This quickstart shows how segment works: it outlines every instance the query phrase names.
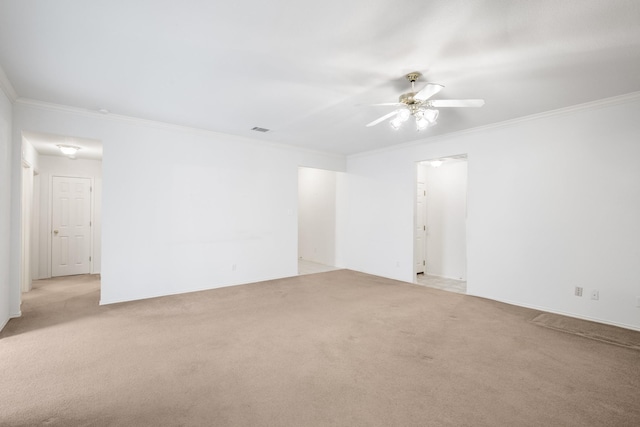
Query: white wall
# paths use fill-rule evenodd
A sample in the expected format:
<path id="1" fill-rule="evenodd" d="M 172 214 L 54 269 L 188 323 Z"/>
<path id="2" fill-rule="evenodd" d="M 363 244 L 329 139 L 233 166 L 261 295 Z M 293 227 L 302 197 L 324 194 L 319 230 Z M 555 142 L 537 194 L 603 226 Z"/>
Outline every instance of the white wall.
<path id="1" fill-rule="evenodd" d="M 101 204 L 102 172 L 102 162 L 98 160 L 79 159 L 73 160 L 66 157 L 39 155 L 39 175 L 40 185 L 39 198 L 40 214 L 38 220 L 39 237 L 38 254 L 39 263 L 36 278 L 42 279 L 51 277 L 51 184 L 53 176 L 68 176 L 89 178 L 93 180 L 93 199 L 92 214 L 93 218 L 92 235 L 92 274 L 97 274 L 101 272 Z"/>
<path id="2" fill-rule="evenodd" d="M 12 153 L 12 104 L 9 98 L 5 95 L 4 91 L 0 89 L 0 329 L 2 329 L 11 316 L 19 315 L 19 308 L 11 304 L 11 287 L 16 285 L 10 282 L 10 220 L 11 187 Z"/>
<path id="3" fill-rule="evenodd" d="M 468 292 L 474 295 L 640 329 L 640 309 L 635 307 L 640 289 L 640 179 L 638 136 L 640 132 L 640 97 L 635 95 L 613 102 L 430 140 L 381 152 L 349 157 L 346 195 L 339 190 L 337 198 L 346 202 L 347 219 L 337 219 L 339 262 L 352 269 L 411 282 L 413 278 L 413 247 L 416 161 L 467 152 L 469 157 L 468 216 Z M 103 303 L 216 287 L 296 274 L 297 242 L 297 166 L 344 171 L 343 159 L 266 144 L 258 141 L 18 102 L 13 106 L 12 147 L 0 135 L 0 203 L 0 230 L 8 230 L 6 156 L 11 156 L 11 244 L 9 315 L 19 314 L 20 146 L 22 129 L 103 140 Z M 7 135 L 11 120 L 11 104 L 0 96 L 1 135 Z M 586 296 L 579 298 L 572 295 L 575 286 L 584 286 Z M 600 290 L 599 302 L 587 298 L 592 289 Z M 0 256 L 0 267 L 7 267 L 6 256 Z M 0 284 L 3 298 L 8 289 Z M 7 272 L 0 269 L 0 280 Z"/>
<path id="4" fill-rule="evenodd" d="M 198 290 L 288 276 L 297 275 L 297 175 L 299 166 L 344 171 L 344 158 L 278 146 L 261 141 L 136 120 L 18 101 L 14 106 L 13 144 L 23 130 L 74 136 L 101 140 L 103 144 L 102 251 L 102 304 Z M 13 202 L 11 215 L 19 220 L 19 207 Z M 18 159 L 13 155 L 12 168 L 14 177 L 18 171 Z M 12 267 L 11 284 L 16 283 L 17 273 Z M 17 305 L 20 296 L 12 295 L 12 305 Z M 12 249 L 17 248 L 16 237 L 12 235 Z"/>
<path id="5" fill-rule="evenodd" d="M 336 259 L 335 255 L 336 241 L 335 237 L 336 231 L 336 200 L 337 172 L 310 168 L 299 168 L 298 179 L 298 256 L 303 259 L 327 265 L 335 265 Z"/>
<path id="6" fill-rule="evenodd" d="M 464 153 L 468 153 L 468 241 L 467 286 L 469 294 L 633 328 L 640 329 L 640 308 L 635 307 L 640 291 L 640 159 L 640 96 L 633 94 L 615 100 L 442 138 L 436 138 L 394 149 L 348 157 L 349 201 L 346 250 L 348 266 L 353 269 L 411 282 L 413 269 L 413 222 L 416 161 Z M 574 296 L 574 286 L 584 286 L 585 293 L 582 299 Z M 600 291 L 600 301 L 592 301 L 588 296 L 595 289 Z"/>
<path id="7" fill-rule="evenodd" d="M 426 274 L 460 280 L 466 280 L 466 209 L 467 187 L 467 161 L 452 161 L 444 163 L 439 167 L 424 166 L 427 196 L 426 207 L 426 219 L 428 231 L 426 242 Z"/>

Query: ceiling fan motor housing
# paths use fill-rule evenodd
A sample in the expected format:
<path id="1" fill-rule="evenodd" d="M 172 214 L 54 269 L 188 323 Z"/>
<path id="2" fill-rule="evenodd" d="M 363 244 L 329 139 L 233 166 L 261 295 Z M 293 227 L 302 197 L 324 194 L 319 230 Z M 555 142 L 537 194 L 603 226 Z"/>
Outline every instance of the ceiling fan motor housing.
<path id="1" fill-rule="evenodd" d="M 413 72 L 408 74 L 404 77 L 412 84 L 412 92 L 405 93 L 399 96 L 399 102 L 407 105 L 412 111 L 413 114 L 418 105 L 423 101 L 415 100 L 414 96 L 415 96 L 417 92 L 413 91 L 414 87 L 414 83 L 423 75 L 419 72 Z"/>
<path id="2" fill-rule="evenodd" d="M 414 99 L 414 94 L 415 96 L 416 92 L 409 92 L 403 94 L 399 96 L 399 102 L 407 105 L 411 105 L 416 104 L 421 102 Z"/>
<path id="3" fill-rule="evenodd" d="M 411 115 L 415 115 L 419 112 L 424 110 L 426 106 L 426 108 L 430 108 L 430 104 L 429 101 L 415 100 L 414 96 L 417 92 L 410 92 L 400 95 L 399 102 L 406 105 Z"/>

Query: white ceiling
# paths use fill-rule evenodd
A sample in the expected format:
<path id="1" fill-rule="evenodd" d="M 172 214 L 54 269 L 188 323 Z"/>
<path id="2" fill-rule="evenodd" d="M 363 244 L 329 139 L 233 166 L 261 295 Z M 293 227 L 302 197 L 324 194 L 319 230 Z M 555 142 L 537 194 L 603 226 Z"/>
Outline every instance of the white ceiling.
<path id="1" fill-rule="evenodd" d="M 93 110 L 106 109 L 116 114 L 160 121 L 336 153 L 350 154 L 484 125 L 640 90 L 640 1 L 634 0 L 328 0 L 318 1 L 282 0 L 261 1 L 159 0 L 106 1 L 62 0 L 1 0 L 0 5 L 0 64 L 19 97 Z M 428 81 L 446 85 L 434 99 L 484 98 L 487 104 L 481 109 L 442 109 L 437 126 L 418 133 L 409 125 L 395 132 L 385 123 L 368 129 L 363 125 L 390 111 L 387 107 L 367 107 L 358 105 L 393 101 L 409 87 L 403 75 L 414 70 L 424 73 Z M 272 129 L 264 134 L 249 130 L 255 126 Z"/>

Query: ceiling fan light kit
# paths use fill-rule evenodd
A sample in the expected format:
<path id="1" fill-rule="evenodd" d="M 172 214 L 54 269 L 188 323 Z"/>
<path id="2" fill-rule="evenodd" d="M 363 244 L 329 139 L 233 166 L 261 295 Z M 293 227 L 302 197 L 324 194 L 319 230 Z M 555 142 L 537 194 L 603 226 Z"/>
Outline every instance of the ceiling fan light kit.
<path id="1" fill-rule="evenodd" d="M 400 95 L 397 103 L 392 103 L 376 104 L 386 106 L 396 106 L 400 107 L 395 111 L 387 114 L 367 124 L 366 127 L 372 127 L 385 120 L 390 119 L 389 125 L 394 129 L 399 129 L 412 115 L 415 119 L 416 127 L 417 131 L 425 129 L 436 124 L 436 122 L 440 111 L 434 108 L 451 107 L 480 107 L 484 105 L 484 100 L 478 99 L 456 100 L 430 100 L 431 97 L 442 90 L 444 86 L 439 84 L 429 83 L 422 89 L 416 93 L 415 88 L 415 83 L 422 75 L 418 72 L 411 72 L 404 77 L 411 83 L 411 91 Z"/>

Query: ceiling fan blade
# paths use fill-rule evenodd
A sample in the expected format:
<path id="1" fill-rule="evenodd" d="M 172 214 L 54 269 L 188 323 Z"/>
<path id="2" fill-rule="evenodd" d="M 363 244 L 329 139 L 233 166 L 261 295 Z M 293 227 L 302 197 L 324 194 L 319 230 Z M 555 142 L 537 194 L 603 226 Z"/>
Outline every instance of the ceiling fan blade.
<path id="1" fill-rule="evenodd" d="M 381 122 L 390 118 L 398 113 L 398 111 L 396 110 L 381 117 L 367 124 L 366 127 L 371 127 L 376 125 Z"/>
<path id="2" fill-rule="evenodd" d="M 425 101 L 443 89 L 444 85 L 429 83 L 422 89 L 413 96 L 414 99 L 420 101 Z"/>
<path id="3" fill-rule="evenodd" d="M 392 102 L 390 103 L 385 103 L 365 104 L 355 104 L 355 107 L 361 107 L 380 106 L 403 106 L 407 105 L 399 102 Z"/>
<path id="4" fill-rule="evenodd" d="M 407 105 L 402 103 L 396 102 L 392 102 L 394 103 L 383 103 L 369 104 L 366 106 L 403 106 Z"/>
<path id="5" fill-rule="evenodd" d="M 433 107 L 437 108 L 446 107 L 482 107 L 486 102 L 482 99 L 466 99 L 462 100 L 433 100 L 428 103 Z"/>

